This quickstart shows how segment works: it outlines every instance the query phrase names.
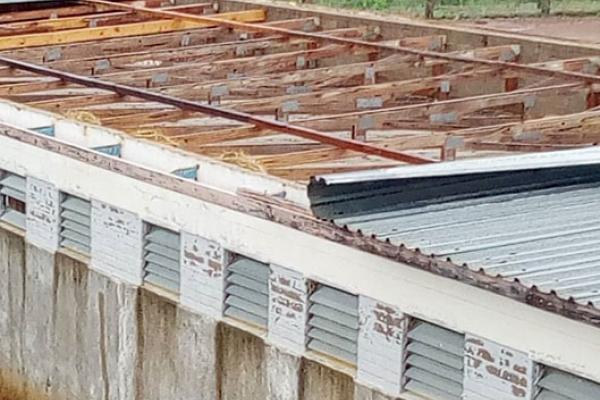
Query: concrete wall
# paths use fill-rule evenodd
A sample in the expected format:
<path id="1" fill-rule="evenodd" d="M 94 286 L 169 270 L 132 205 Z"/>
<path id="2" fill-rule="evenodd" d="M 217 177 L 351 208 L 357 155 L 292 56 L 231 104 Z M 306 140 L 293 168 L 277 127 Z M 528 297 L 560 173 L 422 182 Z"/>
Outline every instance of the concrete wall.
<path id="1" fill-rule="evenodd" d="M 85 263 L 60 253 L 54 255 L 25 242 L 20 235 L 0 228 L 0 400 L 42 399 L 145 400 L 161 399 L 214 400 L 314 400 L 320 399 L 343 400 L 355 399 L 366 400 L 384 400 L 383 396 L 375 395 L 369 390 L 355 386 L 352 378 L 318 363 L 287 354 L 265 343 L 261 338 L 237 328 L 191 312 L 150 291 L 114 281 L 88 268 Z"/>

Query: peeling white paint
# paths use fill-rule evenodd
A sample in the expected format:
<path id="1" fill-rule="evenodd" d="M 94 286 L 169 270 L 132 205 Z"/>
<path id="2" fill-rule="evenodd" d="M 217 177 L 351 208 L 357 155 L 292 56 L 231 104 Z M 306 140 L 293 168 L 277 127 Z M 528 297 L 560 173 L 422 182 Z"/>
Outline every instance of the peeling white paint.
<path id="1" fill-rule="evenodd" d="M 180 300 L 182 305 L 192 310 L 219 319 L 223 316 L 225 252 L 218 243 L 182 231 L 181 238 L 181 289 Z"/>
<path id="2" fill-rule="evenodd" d="M 464 380 L 465 400 L 534 400 L 534 385 L 537 374 L 537 368 L 533 362 L 526 353 L 516 351 L 491 341 L 470 335 L 466 335 L 465 342 L 465 357 Z"/>
<path id="3" fill-rule="evenodd" d="M 52 253 L 56 251 L 59 243 L 60 219 L 59 215 L 60 211 L 60 197 L 59 192 L 55 186 L 51 184 L 35 178 L 28 176 L 26 190 L 26 201 L 27 205 L 26 210 L 26 239 L 34 245 Z"/>
<path id="4" fill-rule="evenodd" d="M 91 267 L 104 274 L 134 285 L 142 285 L 142 261 L 143 227 L 142 220 L 135 214 L 96 200 L 92 200 L 91 231 Z"/>
<path id="5" fill-rule="evenodd" d="M 275 265 L 271 265 L 271 269 L 269 289 L 269 324 L 268 337 L 269 341 L 289 350 L 296 354 L 302 354 L 305 349 L 305 344 L 306 338 L 305 334 L 307 317 L 307 283 L 302 274 L 296 271 Z"/>
<path id="6" fill-rule="evenodd" d="M 357 381 L 380 390 L 387 394 L 395 396 L 399 395 L 401 391 L 401 382 L 403 371 L 403 354 L 405 335 L 408 320 L 398 308 L 366 296 L 359 296 L 359 316 L 360 320 L 358 342 L 357 375 Z"/>

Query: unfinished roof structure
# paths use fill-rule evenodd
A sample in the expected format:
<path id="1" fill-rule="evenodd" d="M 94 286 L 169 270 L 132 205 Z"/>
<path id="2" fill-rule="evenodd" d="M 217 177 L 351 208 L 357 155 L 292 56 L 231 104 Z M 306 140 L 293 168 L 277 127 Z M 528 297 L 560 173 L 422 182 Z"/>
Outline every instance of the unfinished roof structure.
<path id="1" fill-rule="evenodd" d="M 84 115 L 101 125 L 121 130 L 137 137 L 149 137 L 191 152 L 227 160 L 241 160 L 257 169 L 285 179 L 304 181 L 317 174 L 388 167 L 403 164 L 416 164 L 513 152 L 550 150 L 589 145 L 597 140 L 588 133 L 589 122 L 557 135 L 542 128 L 592 119 L 595 114 L 573 115 L 598 107 L 598 58 L 592 57 L 520 63 L 522 56 L 519 44 L 467 48 L 450 44 L 445 35 L 413 37 L 383 37 L 377 27 L 324 28 L 317 17 L 268 21 L 264 9 L 217 13 L 210 3 L 156 9 L 98 1 L 22 15 L 4 15 L 0 26 L 3 73 L 0 94 L 6 99 L 69 116 Z M 547 115 L 561 115 L 556 121 L 535 121 Z"/>
<path id="2" fill-rule="evenodd" d="M 489 291 L 597 327 L 600 323 L 600 263 L 595 245 L 599 228 L 595 208 L 600 187 L 600 152 L 593 147 L 600 137 L 600 49 L 547 41 L 540 42 L 506 35 L 476 35 L 464 40 L 451 30 L 428 26 L 415 36 L 391 29 L 385 21 L 343 21 L 323 15 L 296 14 L 252 3 L 232 2 L 165 5 L 158 1 L 125 1 L 83 0 L 57 6 L 0 14 L 0 118 L 4 123 L 0 135 L 220 206 Z M 81 135 L 69 133 L 65 126 L 77 123 L 88 127 Z M 336 292 L 324 285 L 323 296 Z M 262 309 L 260 322 L 269 319 Z"/>

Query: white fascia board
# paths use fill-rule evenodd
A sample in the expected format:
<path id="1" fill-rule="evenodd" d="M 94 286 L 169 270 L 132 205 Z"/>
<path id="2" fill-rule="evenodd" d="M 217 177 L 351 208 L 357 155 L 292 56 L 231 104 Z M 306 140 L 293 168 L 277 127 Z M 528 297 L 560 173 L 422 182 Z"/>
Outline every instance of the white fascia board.
<path id="1" fill-rule="evenodd" d="M 53 184 L 62 190 L 77 192 L 156 221 L 162 221 L 164 226 L 177 226 L 182 230 L 217 242 L 230 251 L 251 255 L 278 265 L 298 271 L 308 278 L 324 282 L 331 282 L 343 289 L 373 298 L 397 307 L 404 313 L 462 332 L 467 332 L 525 353 L 538 361 L 600 382 L 600 336 L 598 328 L 554 314 L 472 286 L 301 232 L 291 228 L 229 209 L 102 169 L 5 137 L 0 137 L 0 168 L 29 175 Z"/>

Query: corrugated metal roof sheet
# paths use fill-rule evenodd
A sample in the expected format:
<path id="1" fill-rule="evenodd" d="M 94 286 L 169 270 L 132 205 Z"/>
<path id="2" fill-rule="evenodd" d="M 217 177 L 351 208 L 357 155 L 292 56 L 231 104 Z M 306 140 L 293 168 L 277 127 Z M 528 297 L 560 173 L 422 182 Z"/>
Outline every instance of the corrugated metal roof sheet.
<path id="1" fill-rule="evenodd" d="M 474 170 L 467 175 L 459 174 L 452 180 L 446 176 L 442 185 L 435 186 L 436 180 L 429 172 L 427 167 L 416 167 L 426 175 L 414 186 L 415 174 L 409 178 L 377 181 L 371 192 L 358 181 L 340 186 L 332 185 L 327 189 L 315 187 L 328 181 L 313 182 L 312 200 L 318 215 L 326 218 L 333 216 L 336 224 L 391 243 L 419 249 L 424 253 L 451 260 L 455 264 L 465 264 L 471 269 L 484 271 L 489 275 L 518 280 L 529 287 L 535 287 L 544 292 L 554 292 L 561 298 L 574 300 L 580 303 L 600 306 L 600 181 L 598 164 L 581 165 L 575 158 L 575 166 L 563 174 L 566 165 L 541 166 L 530 165 L 527 173 L 505 170 L 501 173 L 493 169 L 481 174 Z M 497 189 L 489 190 L 490 181 L 500 183 Z M 391 193 L 396 202 L 382 199 Z M 451 168 L 459 171 L 463 167 L 457 162 Z M 351 186 L 362 188 L 357 192 L 352 192 Z M 356 201 L 361 203 L 360 207 L 354 207 Z M 348 175 L 342 180 L 349 182 Z"/>

